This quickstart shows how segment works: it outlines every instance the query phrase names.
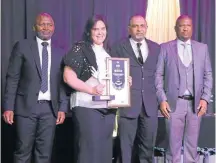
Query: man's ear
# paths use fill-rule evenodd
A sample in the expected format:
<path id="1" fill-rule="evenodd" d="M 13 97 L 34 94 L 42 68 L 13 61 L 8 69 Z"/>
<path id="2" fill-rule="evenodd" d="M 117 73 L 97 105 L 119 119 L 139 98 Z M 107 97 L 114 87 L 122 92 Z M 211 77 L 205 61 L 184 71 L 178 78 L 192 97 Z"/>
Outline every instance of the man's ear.
<path id="1" fill-rule="evenodd" d="M 175 33 L 177 30 L 177 26 L 174 26 Z"/>
<path id="2" fill-rule="evenodd" d="M 36 30 L 35 26 L 32 27 L 33 31 L 37 31 Z"/>
<path id="3" fill-rule="evenodd" d="M 131 28 L 129 24 L 127 30 L 129 34 L 130 32 L 130 28 Z"/>

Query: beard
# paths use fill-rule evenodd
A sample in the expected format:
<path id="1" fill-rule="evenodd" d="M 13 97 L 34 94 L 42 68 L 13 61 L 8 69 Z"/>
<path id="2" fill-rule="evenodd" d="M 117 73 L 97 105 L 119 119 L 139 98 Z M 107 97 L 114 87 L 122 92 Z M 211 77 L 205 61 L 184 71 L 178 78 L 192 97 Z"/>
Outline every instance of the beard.
<path id="1" fill-rule="evenodd" d="M 145 36 L 146 35 L 142 34 L 137 35 L 137 34 L 133 37 L 132 37 L 135 41 L 139 41 L 138 42 L 143 40 L 145 37 Z"/>

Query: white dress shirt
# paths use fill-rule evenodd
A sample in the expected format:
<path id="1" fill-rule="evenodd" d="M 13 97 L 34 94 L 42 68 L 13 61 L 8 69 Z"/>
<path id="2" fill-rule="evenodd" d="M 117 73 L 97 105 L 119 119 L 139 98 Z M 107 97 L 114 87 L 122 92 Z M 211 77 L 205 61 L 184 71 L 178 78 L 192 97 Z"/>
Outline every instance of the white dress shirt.
<path id="1" fill-rule="evenodd" d="M 92 101 L 92 95 L 82 92 L 76 92 L 72 94 L 71 93 L 70 103 L 71 109 L 76 106 L 78 106 L 90 108 L 107 108 L 107 101 Z M 97 71 L 103 74 L 107 73 L 106 72 L 106 58 L 111 56 L 109 56 L 109 55 L 102 46 L 99 46 L 94 44 L 93 46 L 92 44 L 92 48 L 95 54 L 97 66 L 98 66 L 98 70 Z M 89 78 L 85 83 L 90 86 L 93 87 L 99 84 L 99 81 L 93 76 Z"/>
<path id="2" fill-rule="evenodd" d="M 143 60 L 143 64 L 145 62 L 148 56 L 149 50 L 148 51 L 148 46 L 144 38 L 140 43 L 142 44 L 140 47 L 142 54 Z M 137 42 L 131 38 L 130 37 L 130 42 L 133 50 L 137 58 L 138 58 L 139 54 L 137 44 L 139 42 Z"/>
<path id="3" fill-rule="evenodd" d="M 40 91 L 39 92 L 38 100 L 51 100 L 50 82 L 50 78 L 51 64 L 51 39 L 46 41 L 39 39 L 41 38 L 36 37 L 36 39 L 38 46 L 39 55 L 41 68 L 42 68 L 42 51 L 43 47 L 41 43 L 43 42 L 47 42 L 48 44 L 47 48 L 48 52 L 48 90 L 44 93 Z"/>

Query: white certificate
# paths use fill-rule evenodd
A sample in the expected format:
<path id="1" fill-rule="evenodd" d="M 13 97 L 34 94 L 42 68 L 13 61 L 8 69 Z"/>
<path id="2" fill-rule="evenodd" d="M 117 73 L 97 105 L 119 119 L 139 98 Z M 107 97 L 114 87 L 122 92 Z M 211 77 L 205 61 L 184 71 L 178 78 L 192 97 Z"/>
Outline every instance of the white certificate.
<path id="1" fill-rule="evenodd" d="M 129 66 L 130 66 L 129 62 L 129 58 L 107 58 L 107 69 L 109 76 L 109 78 L 111 79 L 107 80 L 106 87 L 108 96 L 109 95 L 113 95 L 115 96 L 114 100 L 112 100 L 108 101 L 108 107 L 112 108 L 113 107 L 130 107 L 131 103 L 130 94 L 129 75 L 130 77 L 129 70 Z"/>

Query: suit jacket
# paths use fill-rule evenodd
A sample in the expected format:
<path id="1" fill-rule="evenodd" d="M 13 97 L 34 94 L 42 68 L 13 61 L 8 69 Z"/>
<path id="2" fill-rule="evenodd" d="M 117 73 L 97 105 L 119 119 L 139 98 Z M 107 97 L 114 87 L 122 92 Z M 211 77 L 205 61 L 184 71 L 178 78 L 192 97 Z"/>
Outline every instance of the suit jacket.
<path id="1" fill-rule="evenodd" d="M 155 116 L 157 115 L 158 105 L 156 95 L 156 91 L 154 85 L 154 75 L 156 68 L 156 64 L 159 52 L 160 49 L 158 44 L 147 39 L 146 40 L 148 47 L 149 53 L 144 65 L 140 65 L 140 64 L 131 46 L 129 38 L 127 38 L 118 44 L 114 46 L 111 50 L 111 55 L 112 57 L 116 57 L 129 58 L 130 60 L 130 75 L 132 76 L 131 97 L 131 107 L 129 108 L 121 108 L 120 111 L 120 116 L 128 117 L 130 118 L 134 118 L 138 117 L 141 112 L 142 104 L 143 103 L 145 107 L 145 112 L 146 112 L 148 116 Z"/>
<path id="2" fill-rule="evenodd" d="M 28 39 L 17 42 L 14 47 L 10 58 L 8 70 L 6 78 L 7 83 L 6 85 L 3 105 L 5 110 L 13 110 L 15 114 L 23 116 L 28 116 L 31 112 L 32 106 L 34 106 L 37 102 L 41 84 L 41 70 L 39 54 L 38 50 L 38 46 L 36 40 L 26 40 Z M 68 100 L 64 90 L 63 77 L 61 69 L 61 63 L 63 55 L 64 54 L 62 50 L 51 45 L 51 64 L 50 81 L 51 99 L 52 107 L 55 117 L 58 111 L 66 112 L 68 108 Z"/>
<path id="3" fill-rule="evenodd" d="M 157 67 L 155 75 L 155 84 L 157 92 L 157 96 L 159 103 L 167 100 L 172 110 L 175 111 L 176 107 L 176 102 L 179 94 L 180 78 L 178 65 L 178 61 L 177 40 L 172 41 L 168 42 L 161 45 L 161 49 L 160 54 L 158 58 Z M 192 62 L 194 70 L 193 75 L 194 73 L 194 99 L 195 97 L 194 104 L 196 109 L 199 104 L 200 99 L 203 99 L 209 102 L 211 96 L 212 82 L 213 81 L 212 76 L 212 70 L 210 61 L 209 57 L 208 48 L 206 44 L 200 43 L 196 41 L 192 40 L 191 42 L 192 48 L 192 54 L 193 60 Z"/>

